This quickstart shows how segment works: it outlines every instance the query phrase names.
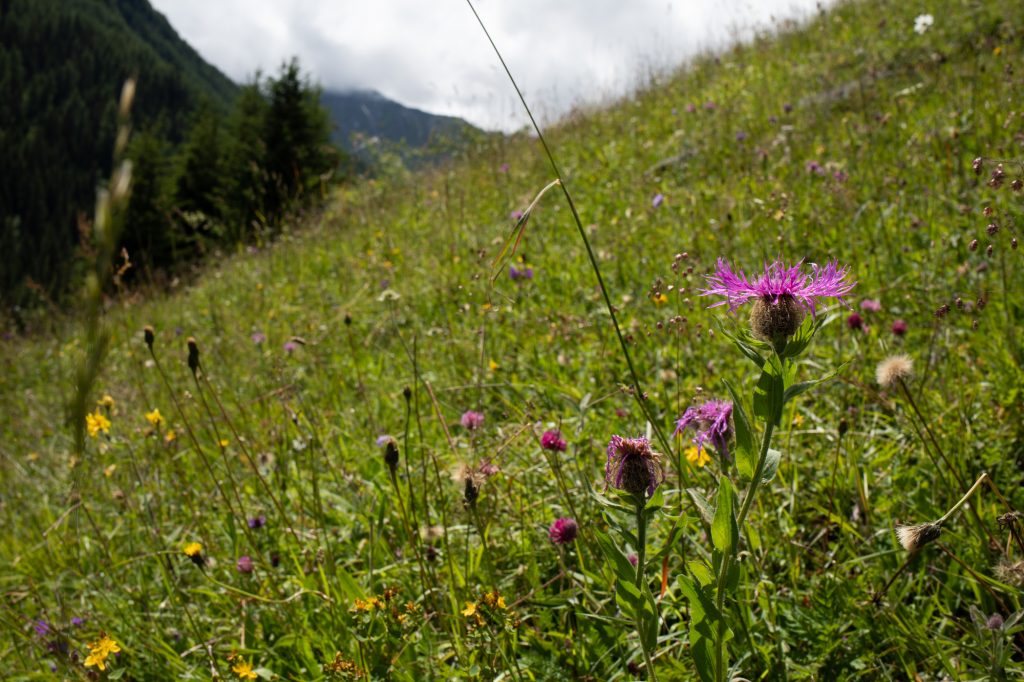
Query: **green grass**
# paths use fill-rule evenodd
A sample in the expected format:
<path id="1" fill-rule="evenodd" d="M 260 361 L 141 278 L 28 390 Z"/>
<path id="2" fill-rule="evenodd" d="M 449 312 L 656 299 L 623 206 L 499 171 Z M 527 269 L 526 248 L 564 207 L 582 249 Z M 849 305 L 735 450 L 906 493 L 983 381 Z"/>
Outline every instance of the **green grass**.
<path id="1" fill-rule="evenodd" d="M 0 670 L 9 679 L 85 678 L 86 644 L 107 631 L 124 649 L 105 674 L 127 679 L 234 677 L 227 657 L 236 650 L 268 679 L 319 680 L 338 651 L 374 679 L 632 679 L 644 663 L 631 624 L 619 611 L 594 532 L 607 524 L 594 492 L 603 489 L 604 450 L 611 435 L 646 431 L 631 380 L 567 205 L 550 191 L 534 209 L 515 258 L 524 258 L 536 273 L 519 285 L 491 266 L 522 211 L 552 178 L 535 139 L 523 134 L 483 143 L 442 169 L 394 175 L 341 190 L 323 212 L 256 252 L 225 256 L 174 295 L 111 300 L 105 316 L 114 334 L 111 352 L 91 400 L 109 393 L 111 433 L 89 440 L 82 457 L 66 419 L 73 375 L 85 351 L 80 323 L 61 319 L 54 332 L 0 342 Z M 698 289 L 719 255 L 748 271 L 781 253 L 786 259 L 849 264 L 858 283 L 853 303 L 868 331 L 850 330 L 839 306 L 824 313 L 827 321 L 800 372 L 805 378 L 846 362 L 840 377 L 788 406 L 774 444 L 783 454 L 779 475 L 761 491 L 749 517 L 736 622 L 735 670 L 748 679 L 1000 679 L 991 661 L 995 641 L 1006 643 L 1006 680 L 1024 671 L 1020 634 L 983 629 L 973 623 L 999 612 L 1006 619 L 1021 609 L 1021 588 L 995 576 L 999 560 L 1022 560 L 997 520 L 1007 509 L 987 487 L 926 546 L 876 604 L 871 601 L 906 559 L 892 528 L 896 523 L 934 520 L 957 501 L 963 491 L 933 464 L 900 393 L 881 391 L 874 379 L 876 363 L 895 352 L 915 358 L 916 376 L 908 386 L 929 425 L 968 483 L 986 470 L 1014 508 L 1022 508 L 1022 252 L 1012 248 L 1024 196 L 1009 188 L 1021 164 L 1008 162 L 1002 188 L 988 186 L 970 162 L 976 157 L 1023 160 L 1021 57 L 1024 11 L 1011 2 L 846 2 L 802 26 L 700 61 L 608 109 L 572 117 L 545 133 L 578 206 L 648 399 L 648 408 L 665 433 L 696 398 L 725 396 L 724 378 L 748 394 L 755 380 L 745 361 L 718 330 L 746 326 L 745 316 L 706 309 Z M 696 679 L 688 652 L 688 607 L 676 583 L 688 561 L 711 552 L 699 514 L 679 487 L 714 490 L 719 462 L 695 470 L 674 438 L 664 499 L 684 530 L 667 562 L 655 663 L 660 679 Z M 460 463 L 499 465 L 483 486 L 475 514 L 462 505 L 463 486 L 451 478 Z M 547 527 L 557 516 L 576 516 L 582 534 L 564 549 L 547 541 Z M 560 427 L 570 444 L 567 453 L 546 457 L 537 439 L 546 428 Z M 390 434 L 402 452 L 394 488 L 377 437 Z M 356 600 L 399 590 L 386 610 L 355 611 Z M 197 383 L 187 367 L 186 337 L 196 337 L 203 369 Z M 472 434 L 459 427 L 460 414 L 481 410 L 485 425 Z M 142 325 L 157 329 L 154 348 L 166 384 L 143 342 Z M 922 36 L 912 30 L 916 14 L 931 11 L 936 23 Z M 201 542 L 208 565 L 200 569 L 182 548 Z M 663 516 L 650 527 L 654 548 L 672 524 Z M 154 433 L 144 414 L 158 408 L 168 422 Z M 486 607 L 482 595 L 498 590 L 508 608 Z M 236 559 L 250 555 L 256 570 L 250 576 L 236 571 Z M 265 514 L 268 525 L 250 531 L 245 518 Z M 862 299 L 880 299 L 881 312 L 860 311 Z M 484 625 L 461 612 L 476 602 Z M 902 338 L 889 329 L 896 318 L 908 322 Z M 41 637 L 33 621 L 51 623 L 52 635 Z"/>

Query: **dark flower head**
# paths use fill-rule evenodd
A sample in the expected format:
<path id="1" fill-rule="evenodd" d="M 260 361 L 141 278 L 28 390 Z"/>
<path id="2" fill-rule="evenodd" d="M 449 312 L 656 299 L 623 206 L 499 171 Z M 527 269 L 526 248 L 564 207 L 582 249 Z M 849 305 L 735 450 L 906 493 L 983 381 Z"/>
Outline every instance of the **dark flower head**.
<path id="1" fill-rule="evenodd" d="M 247 522 L 250 529 L 257 529 L 261 528 L 266 525 L 266 516 L 261 514 L 254 517 L 250 517 Z"/>
<path id="2" fill-rule="evenodd" d="M 689 407 L 677 423 L 675 434 L 679 434 L 687 428 L 693 426 L 696 432 L 695 437 L 691 440 L 697 447 L 699 452 L 707 442 L 711 443 L 723 458 L 728 458 L 728 445 L 732 432 L 730 423 L 733 407 L 732 402 L 712 400 L 706 402 L 699 406 Z"/>
<path id="3" fill-rule="evenodd" d="M 572 543 L 576 538 L 578 534 L 578 524 L 573 518 L 559 518 L 554 521 L 550 527 L 548 532 L 550 540 L 557 545 L 562 545 Z"/>
<path id="4" fill-rule="evenodd" d="M 649 440 L 645 437 L 625 438 L 613 434 L 608 446 L 605 476 L 606 484 L 637 496 L 653 495 L 656 488 L 665 478 L 660 462 L 661 456 L 653 451 Z"/>
<path id="5" fill-rule="evenodd" d="M 863 319 L 858 313 L 854 312 L 847 317 L 846 323 L 848 327 L 852 330 L 860 330 L 864 328 Z"/>
<path id="6" fill-rule="evenodd" d="M 814 316 L 820 298 L 832 297 L 842 301 L 856 284 L 847 280 L 848 268 L 839 266 L 835 260 L 822 267 L 812 263 L 810 274 L 802 272 L 802 261 L 789 268 L 780 259 L 765 265 L 760 277 L 749 279 L 743 271 L 734 272 L 724 260 L 719 258 L 715 274 L 707 276 L 708 287 L 701 292 L 706 296 L 721 296 L 725 299 L 710 306 L 729 305 L 730 312 L 753 298 L 755 305 L 750 316 L 755 335 L 769 341 L 790 336 L 798 329 L 806 310 Z"/>
<path id="7" fill-rule="evenodd" d="M 986 627 L 991 630 L 998 630 L 1002 628 L 1004 624 L 1004 620 L 1002 616 L 998 613 L 993 613 L 987 620 Z"/>
<path id="8" fill-rule="evenodd" d="M 518 283 L 525 280 L 532 280 L 534 273 L 532 267 L 527 266 L 522 269 L 518 269 L 513 264 L 509 268 L 509 278 Z"/>
<path id="9" fill-rule="evenodd" d="M 44 620 L 36 620 L 33 624 L 33 628 L 35 632 L 38 637 L 44 638 L 50 634 L 51 628 L 48 622 Z"/>
<path id="10" fill-rule="evenodd" d="M 908 329 L 908 325 L 905 321 L 901 319 L 897 319 L 892 323 L 891 330 L 893 334 L 897 336 L 901 336 L 905 335 Z"/>
<path id="11" fill-rule="evenodd" d="M 552 451 L 564 452 L 567 448 L 567 443 L 558 430 L 549 430 L 544 432 L 541 438 L 541 444 L 542 448 Z"/>

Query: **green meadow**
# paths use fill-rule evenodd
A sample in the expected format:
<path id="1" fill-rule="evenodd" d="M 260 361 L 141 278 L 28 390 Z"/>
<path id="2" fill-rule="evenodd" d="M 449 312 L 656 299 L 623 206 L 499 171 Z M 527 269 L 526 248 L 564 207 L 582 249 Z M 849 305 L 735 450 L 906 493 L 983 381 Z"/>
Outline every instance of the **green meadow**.
<path id="1" fill-rule="evenodd" d="M 1024 212 L 1024 4 L 978 0 L 935 2 L 846 1 L 800 25 L 781 25 L 723 53 L 705 56 L 605 107 L 581 110 L 543 131 L 562 183 L 533 130 L 469 141 L 448 163 L 412 172 L 399 167 L 337 189 L 320 208 L 292 218 L 278 238 L 210 256 L 200 273 L 158 291 L 82 292 L 83 305 L 0 341 L 0 676 L 5 679 L 526 680 L 1011 680 L 1024 678 L 1024 516 L 1024 335 L 1024 262 L 1017 242 Z M 789 341 L 760 341 L 749 335 L 751 305 L 708 307 L 722 299 L 703 294 L 720 260 L 754 278 L 772 262 L 846 266 L 851 294 L 821 299 Z M 656 473 L 632 490 L 605 470 L 615 436 L 650 439 Z M 723 444 L 695 445 L 693 428 L 675 435 L 677 419 L 712 399 L 735 403 Z"/>

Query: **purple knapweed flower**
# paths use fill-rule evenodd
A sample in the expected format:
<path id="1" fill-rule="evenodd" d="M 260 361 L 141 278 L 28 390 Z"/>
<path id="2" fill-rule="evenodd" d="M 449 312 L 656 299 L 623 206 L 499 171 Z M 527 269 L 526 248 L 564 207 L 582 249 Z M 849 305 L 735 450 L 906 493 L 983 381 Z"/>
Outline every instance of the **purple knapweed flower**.
<path id="1" fill-rule="evenodd" d="M 499 167 L 499 172 L 504 173 L 508 173 L 510 169 L 510 165 L 507 163 L 502 163 Z"/>
<path id="2" fill-rule="evenodd" d="M 866 299 L 860 302 L 860 307 L 861 309 L 868 312 L 878 312 L 882 310 L 882 306 L 879 300 L 875 299 Z"/>
<path id="3" fill-rule="evenodd" d="M 251 517 L 247 520 L 248 527 L 251 529 L 258 529 L 264 527 L 266 524 L 266 519 L 265 515 L 261 514 L 257 516 Z"/>
<path id="4" fill-rule="evenodd" d="M 685 108 L 686 113 L 694 113 L 697 109 L 696 105 L 692 103 L 688 103 Z"/>
<path id="5" fill-rule="evenodd" d="M 516 282 L 521 282 L 527 280 L 532 280 L 534 274 L 532 267 L 526 267 L 522 269 L 518 269 L 513 264 L 509 268 L 509 278 Z"/>
<path id="6" fill-rule="evenodd" d="M 901 337 L 907 333 L 908 327 L 907 322 L 901 319 L 898 319 L 892 322 L 891 330 L 894 335 Z"/>
<path id="7" fill-rule="evenodd" d="M 384 434 L 385 435 L 378 436 L 375 442 L 378 447 L 383 447 L 393 439 L 390 435 Z"/>
<path id="8" fill-rule="evenodd" d="M 724 459 L 729 455 L 728 446 L 732 431 L 730 423 L 733 408 L 733 404 L 729 401 L 710 400 L 700 405 L 688 408 L 677 422 L 677 427 L 673 435 L 678 435 L 692 425 L 696 433 L 692 441 L 698 449 L 698 454 L 704 447 L 706 442 L 710 442 Z"/>
<path id="9" fill-rule="evenodd" d="M 825 168 L 815 160 L 811 160 L 806 163 L 805 166 L 806 171 L 812 173 L 816 174 L 821 175 L 825 173 Z"/>
<path id="10" fill-rule="evenodd" d="M 661 466 L 659 454 L 653 451 L 649 440 L 645 437 L 627 438 L 613 435 L 608 445 L 605 475 L 606 484 L 637 496 L 653 495 L 656 488 L 664 479 L 664 473 Z"/>
<path id="11" fill-rule="evenodd" d="M 247 555 L 243 555 L 236 561 L 236 567 L 239 572 L 245 574 L 251 574 L 254 569 L 254 563 L 251 557 Z"/>
<path id="12" fill-rule="evenodd" d="M 523 211 L 519 210 L 513 210 L 510 214 L 510 218 L 518 222 L 524 215 Z"/>
<path id="13" fill-rule="evenodd" d="M 298 349 L 299 345 L 295 342 L 290 340 L 285 343 L 283 347 L 286 352 L 291 353 Z"/>
<path id="14" fill-rule="evenodd" d="M 573 518 L 557 518 L 551 525 L 548 531 L 549 538 L 555 545 L 562 545 L 572 543 L 577 537 L 579 528 L 577 523 Z"/>
<path id="15" fill-rule="evenodd" d="M 853 312 L 847 317 L 846 322 L 849 329 L 854 330 L 862 330 L 864 326 L 863 320 L 859 313 Z"/>
<path id="16" fill-rule="evenodd" d="M 543 433 L 541 439 L 541 445 L 543 449 L 553 451 L 564 452 L 567 448 L 567 443 L 558 430 L 548 430 Z"/>
<path id="17" fill-rule="evenodd" d="M 256 345 L 260 345 L 266 341 L 266 335 L 258 331 L 251 334 L 251 341 Z"/>
<path id="18" fill-rule="evenodd" d="M 711 111 L 716 110 L 717 106 L 715 102 L 711 100 L 707 100 L 703 105 L 705 110 Z"/>
<path id="19" fill-rule="evenodd" d="M 842 302 L 856 284 L 847 280 L 848 267 L 840 267 L 836 261 L 830 261 L 824 267 L 811 263 L 811 274 L 801 272 L 802 261 L 789 268 L 780 260 L 765 265 L 761 276 L 752 280 L 741 270 L 735 273 L 721 257 L 715 273 L 706 277 L 709 286 L 701 292 L 706 296 L 722 296 L 726 299 L 708 307 L 714 307 L 728 304 L 731 312 L 753 298 L 756 305 L 750 316 L 755 336 L 768 341 L 791 336 L 798 328 L 807 309 L 814 316 L 819 298 L 833 297 Z"/>
<path id="20" fill-rule="evenodd" d="M 460 423 L 462 427 L 470 431 L 478 429 L 483 425 L 485 417 L 482 413 L 472 410 L 468 410 L 461 416 Z"/>
<path id="21" fill-rule="evenodd" d="M 72 626 L 79 627 L 84 626 L 85 619 L 81 617 L 76 616 L 71 618 L 70 622 Z"/>
<path id="22" fill-rule="evenodd" d="M 663 194 L 657 193 L 652 199 L 652 208 L 657 208 L 661 206 L 665 198 Z"/>
<path id="23" fill-rule="evenodd" d="M 791 113 L 793 109 L 793 105 L 790 103 L 786 103 L 783 105 L 783 109 L 785 113 Z"/>
<path id="24" fill-rule="evenodd" d="M 848 175 L 845 171 L 841 170 L 836 170 L 833 174 L 833 179 L 838 183 L 844 183 L 848 179 Z"/>
<path id="25" fill-rule="evenodd" d="M 736 142 L 742 142 L 746 140 L 748 136 L 746 132 L 741 130 L 736 132 L 735 136 Z"/>
<path id="26" fill-rule="evenodd" d="M 490 460 L 483 460 L 478 467 L 477 471 L 486 478 L 493 476 L 500 473 L 500 468 Z"/>
<path id="27" fill-rule="evenodd" d="M 47 637 L 50 634 L 51 628 L 50 624 L 44 620 L 37 620 L 33 622 L 33 628 L 37 636 L 41 638 Z"/>

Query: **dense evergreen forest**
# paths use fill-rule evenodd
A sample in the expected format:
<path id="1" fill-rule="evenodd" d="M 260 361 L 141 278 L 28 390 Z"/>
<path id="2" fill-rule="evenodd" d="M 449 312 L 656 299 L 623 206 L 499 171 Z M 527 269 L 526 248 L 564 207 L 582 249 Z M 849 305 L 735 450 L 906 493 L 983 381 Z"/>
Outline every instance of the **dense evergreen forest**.
<path id="1" fill-rule="evenodd" d="M 133 264 L 127 277 L 147 280 L 203 253 L 214 244 L 238 244 L 258 230 L 273 231 L 293 203 L 311 200 L 322 182 L 335 177 L 341 154 L 329 145 L 330 125 L 327 112 L 319 106 L 319 90 L 304 78 L 297 62 L 283 65 L 275 77 L 256 76 L 241 88 L 200 58 L 146 0 L 0 0 L 0 121 L 0 145 L 5 159 L 0 177 L 0 305 L 8 313 L 45 302 L 60 302 L 76 281 L 76 259 L 90 248 L 89 221 L 97 189 L 109 175 L 116 125 L 117 100 L 124 80 L 134 76 L 139 84 L 132 111 L 134 130 L 128 155 L 134 164 L 132 193 L 121 242 Z"/>

